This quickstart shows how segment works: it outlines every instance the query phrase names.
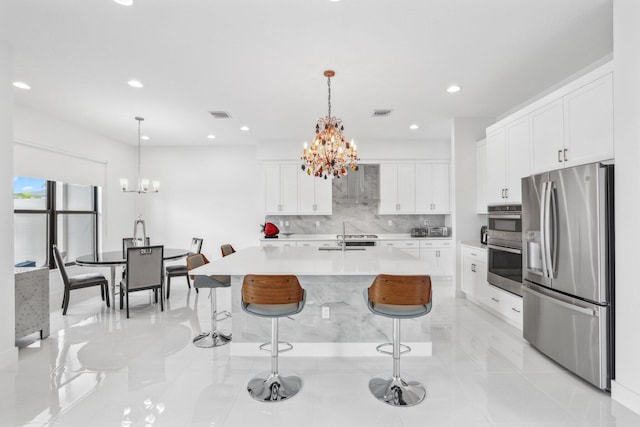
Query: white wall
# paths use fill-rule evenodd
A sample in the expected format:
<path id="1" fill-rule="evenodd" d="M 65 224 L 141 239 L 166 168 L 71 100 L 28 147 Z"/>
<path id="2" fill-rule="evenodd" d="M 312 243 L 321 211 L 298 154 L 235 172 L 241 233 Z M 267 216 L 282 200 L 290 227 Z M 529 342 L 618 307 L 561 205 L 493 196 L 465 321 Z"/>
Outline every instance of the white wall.
<path id="1" fill-rule="evenodd" d="M 12 132 L 13 89 L 11 85 L 11 53 L 8 47 L 0 43 L 0 282 L 1 286 L 0 311 L 0 368 L 17 362 L 18 353 L 15 344 L 15 302 L 13 260 L 13 232 L 12 161 L 13 157 Z"/>
<path id="2" fill-rule="evenodd" d="M 258 245 L 261 230 L 260 224 L 264 223 L 262 186 L 263 178 L 261 164 L 256 160 L 256 146 L 211 146 L 213 147 L 181 148 L 176 147 L 147 149 L 142 153 L 148 176 L 161 182 L 160 193 L 141 195 L 148 201 L 142 213 L 151 242 L 161 242 L 169 247 L 188 247 L 192 237 L 200 237 L 204 239 L 202 251 L 211 260 L 220 257 L 220 244 L 231 243 L 236 249 Z"/>
<path id="3" fill-rule="evenodd" d="M 638 266 L 638 244 L 640 240 L 640 228 L 638 224 L 638 212 L 640 212 L 640 197 L 638 168 L 640 164 L 640 30 L 640 3 L 636 0 L 615 0 L 614 5 L 614 46 L 615 68 L 614 100 L 615 118 L 615 167 L 616 277 L 616 290 L 615 294 L 616 312 L 615 380 L 612 385 L 612 397 L 640 414 L 640 339 L 637 334 L 640 323 L 640 292 Z"/>
<path id="4" fill-rule="evenodd" d="M 455 118 L 452 123 L 452 157 L 454 161 L 452 173 L 452 182 L 454 198 L 453 206 L 455 209 L 453 217 L 453 229 L 455 242 L 466 241 L 479 241 L 480 227 L 486 224 L 486 215 L 477 214 L 477 194 L 476 187 L 477 175 L 476 152 L 476 142 L 485 137 L 486 127 L 494 122 L 494 118 Z M 456 244 L 456 289 L 460 289 L 460 278 L 458 273 L 461 268 L 462 259 L 460 246 Z"/>

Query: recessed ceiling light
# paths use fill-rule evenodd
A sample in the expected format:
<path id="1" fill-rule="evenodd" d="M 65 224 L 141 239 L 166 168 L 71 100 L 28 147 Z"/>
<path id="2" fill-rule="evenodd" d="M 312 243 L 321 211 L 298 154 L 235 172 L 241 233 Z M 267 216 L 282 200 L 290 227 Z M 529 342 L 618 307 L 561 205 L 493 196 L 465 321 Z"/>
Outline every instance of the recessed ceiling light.
<path id="1" fill-rule="evenodd" d="M 212 140 L 216 138 L 216 136 L 212 134 L 211 134 L 207 135 L 208 140 L 209 139 L 213 139 Z"/>
<path id="2" fill-rule="evenodd" d="M 125 6 L 132 6 L 133 4 L 133 0 L 114 0 L 115 3 Z"/>
<path id="3" fill-rule="evenodd" d="M 27 84 L 26 83 L 19 81 L 15 81 L 17 82 L 13 82 L 13 86 L 17 88 L 27 90 L 31 89 L 31 87 Z"/>
<path id="4" fill-rule="evenodd" d="M 242 131 L 249 131 L 250 129 L 249 127 L 245 125 L 246 126 L 243 126 L 239 129 Z"/>
<path id="5" fill-rule="evenodd" d="M 149 136 L 145 135 L 141 136 L 141 139 L 144 140 L 149 140 L 150 138 Z"/>
<path id="6" fill-rule="evenodd" d="M 136 80 L 130 80 L 126 83 L 132 87 L 137 88 L 142 88 L 143 86 L 143 85 L 140 81 Z"/>
<path id="7" fill-rule="evenodd" d="M 414 130 L 416 130 L 420 127 L 416 124 L 411 124 L 409 127 L 409 129 Z"/>
<path id="8" fill-rule="evenodd" d="M 328 0 L 331 2 L 339 2 L 342 0 Z"/>
<path id="9" fill-rule="evenodd" d="M 447 90 L 448 93 L 455 93 L 460 91 L 461 89 L 462 88 L 458 85 L 452 85 L 448 87 Z"/>

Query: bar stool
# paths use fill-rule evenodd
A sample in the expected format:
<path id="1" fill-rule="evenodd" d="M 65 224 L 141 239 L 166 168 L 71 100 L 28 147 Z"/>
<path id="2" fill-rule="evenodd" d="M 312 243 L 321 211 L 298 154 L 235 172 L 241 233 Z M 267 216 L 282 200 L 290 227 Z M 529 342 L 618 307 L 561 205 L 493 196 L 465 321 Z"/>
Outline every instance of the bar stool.
<path id="1" fill-rule="evenodd" d="M 430 276 L 402 276 L 381 274 L 377 276 L 371 286 L 364 291 L 368 308 L 372 313 L 393 319 L 392 343 L 385 343 L 378 346 L 377 352 L 393 355 L 393 374 L 390 379 L 378 378 L 371 379 L 369 383 L 369 389 L 376 398 L 392 406 L 412 406 L 421 402 L 426 397 L 426 389 L 420 382 L 404 380 L 400 374 L 400 355 L 411 350 L 408 346 L 400 344 L 400 320 L 424 316 L 430 312 L 432 305 L 432 293 Z M 392 346 L 392 352 L 382 348 L 388 346 Z"/>
<path id="2" fill-rule="evenodd" d="M 205 348 L 217 347 L 225 345 L 230 342 L 232 338 L 231 334 L 225 334 L 217 329 L 217 322 L 232 316 L 228 311 L 217 313 L 216 292 L 216 288 L 225 287 L 230 287 L 230 276 L 215 275 L 207 276 L 191 276 L 194 281 L 194 288 L 210 288 L 211 312 L 211 331 L 201 333 L 193 339 L 194 346 Z M 202 254 L 195 254 L 187 257 L 186 261 L 188 270 L 196 268 L 209 263 L 208 259 Z"/>
<path id="3" fill-rule="evenodd" d="M 291 373 L 280 373 L 278 367 L 278 353 L 292 350 L 293 346 L 289 343 L 278 341 L 278 318 L 296 314 L 303 310 L 305 302 L 305 292 L 295 275 L 246 275 L 243 281 L 242 290 L 242 309 L 246 312 L 255 316 L 271 318 L 272 324 L 271 342 L 261 344 L 260 349 L 271 353 L 271 370 L 259 374 L 248 382 L 247 389 L 251 397 L 260 401 L 270 402 L 284 400 L 293 396 L 300 390 L 302 383 L 301 378 Z M 280 350 L 280 343 L 285 347 Z"/>

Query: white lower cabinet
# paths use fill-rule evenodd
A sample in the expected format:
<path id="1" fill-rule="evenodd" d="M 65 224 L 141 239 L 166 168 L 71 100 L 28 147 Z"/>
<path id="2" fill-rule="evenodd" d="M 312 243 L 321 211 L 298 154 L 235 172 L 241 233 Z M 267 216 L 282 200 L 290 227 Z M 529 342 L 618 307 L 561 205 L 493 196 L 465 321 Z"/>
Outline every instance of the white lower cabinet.
<path id="1" fill-rule="evenodd" d="M 510 323 L 516 327 L 522 330 L 522 298 L 491 285 L 487 281 L 487 254 L 485 250 L 462 245 L 462 256 L 463 258 L 461 276 L 461 289 L 469 300 L 477 303 Z"/>
<path id="2" fill-rule="evenodd" d="M 454 250 L 452 240 L 422 240 L 420 243 L 420 259 L 428 263 L 431 276 L 440 277 L 452 277 L 454 268 Z"/>
<path id="3" fill-rule="evenodd" d="M 333 247 L 338 245 L 338 244 L 336 240 L 312 240 L 308 241 L 298 241 L 297 243 L 297 247 Z"/>
<path id="4" fill-rule="evenodd" d="M 264 247 L 296 247 L 296 241 L 290 240 L 279 240 L 275 239 L 273 240 L 262 240 L 261 242 L 261 246 Z"/>

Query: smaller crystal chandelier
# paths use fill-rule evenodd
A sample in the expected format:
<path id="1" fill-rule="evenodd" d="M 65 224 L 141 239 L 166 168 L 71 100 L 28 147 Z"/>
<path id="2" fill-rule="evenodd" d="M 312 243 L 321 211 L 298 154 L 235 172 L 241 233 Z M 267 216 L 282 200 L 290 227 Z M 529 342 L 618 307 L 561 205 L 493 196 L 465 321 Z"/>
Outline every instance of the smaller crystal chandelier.
<path id="1" fill-rule="evenodd" d="M 154 192 L 155 193 L 159 192 L 159 181 L 153 181 L 151 184 L 151 190 L 149 187 L 150 179 L 141 178 L 141 122 L 145 119 L 141 117 L 134 117 L 138 122 L 138 138 L 137 161 L 138 161 L 137 168 L 138 175 L 137 176 L 137 188 L 132 190 L 129 189 L 128 184 L 128 178 L 120 178 L 120 187 L 123 192 L 142 193 Z"/>
<path id="2" fill-rule="evenodd" d="M 354 171 L 358 169 L 357 163 L 359 159 L 356 146 L 353 141 L 349 142 L 345 139 L 342 133 L 344 127 L 341 119 L 331 116 L 331 84 L 330 80 L 336 73 L 331 70 L 326 70 L 323 75 L 327 77 L 328 91 L 328 113 L 326 117 L 319 118 L 316 125 L 316 134 L 310 148 L 305 141 L 302 157 L 302 171 L 306 170 L 307 174 L 326 179 L 328 176 L 340 178 L 340 176 L 347 175 L 349 169 Z"/>

